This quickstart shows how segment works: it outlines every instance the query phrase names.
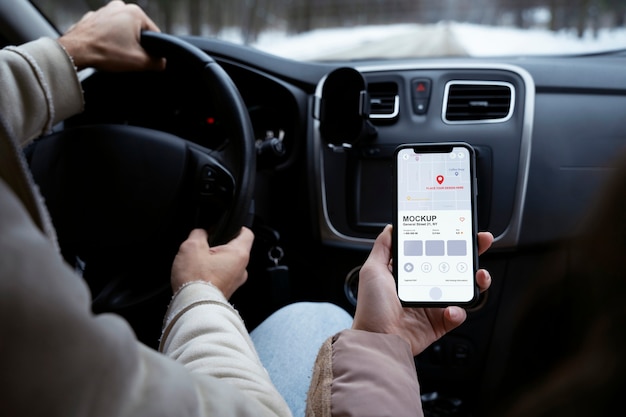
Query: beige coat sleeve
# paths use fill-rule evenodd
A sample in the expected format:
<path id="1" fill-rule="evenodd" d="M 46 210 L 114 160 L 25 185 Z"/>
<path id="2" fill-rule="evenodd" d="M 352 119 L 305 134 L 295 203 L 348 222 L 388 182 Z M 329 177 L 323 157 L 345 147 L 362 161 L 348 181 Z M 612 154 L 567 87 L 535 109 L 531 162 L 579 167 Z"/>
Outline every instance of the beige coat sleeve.
<path id="1" fill-rule="evenodd" d="M 381 334 L 354 330 L 345 330 L 328 339 L 320 350 L 316 362 L 307 401 L 307 417 L 353 416 L 358 417 L 408 416 L 412 417 L 423 416 L 414 359 L 409 345 L 398 336 Z"/>
<path id="2" fill-rule="evenodd" d="M 160 349 L 167 355 L 184 364 L 194 374 L 210 375 L 236 387 L 259 403 L 258 415 L 290 416 L 290 412 L 286 403 L 276 390 L 260 360 L 243 322 L 236 310 L 232 307 L 217 288 L 205 282 L 193 282 L 185 286 L 174 296 L 167 313 Z"/>
<path id="3" fill-rule="evenodd" d="M 17 47 L 8 47 L 0 50 L 0 109 L 10 129 L 23 144 L 27 141 L 47 132 L 57 123 L 83 110 L 83 99 L 81 86 L 70 58 L 57 41 L 47 38 L 42 38 Z"/>
<path id="4" fill-rule="evenodd" d="M 65 50 L 54 39 L 42 38 L 17 47 L 7 47 L 0 50 L 0 116 L 2 124 L 0 135 L 0 176 L 17 195 L 41 230 L 49 236 L 52 243 L 56 245 L 56 235 L 40 195 L 34 189 L 33 182 L 21 157 L 20 147 L 24 145 L 30 140 L 47 132 L 58 122 L 77 113 L 83 109 L 82 89 L 72 62 Z"/>

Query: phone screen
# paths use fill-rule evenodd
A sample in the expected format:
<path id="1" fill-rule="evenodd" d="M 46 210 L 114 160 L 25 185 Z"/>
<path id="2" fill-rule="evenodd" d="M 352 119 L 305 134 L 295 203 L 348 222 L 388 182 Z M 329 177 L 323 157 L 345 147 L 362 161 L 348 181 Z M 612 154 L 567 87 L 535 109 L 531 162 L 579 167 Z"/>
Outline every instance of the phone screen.
<path id="1" fill-rule="evenodd" d="M 449 144 L 424 144 L 402 145 L 395 150 L 396 202 L 394 233 L 394 259 L 393 264 L 398 294 L 401 301 L 406 304 L 469 305 L 476 301 L 478 293 L 475 281 L 477 265 L 475 201 L 475 158 L 473 148 L 465 143 Z"/>

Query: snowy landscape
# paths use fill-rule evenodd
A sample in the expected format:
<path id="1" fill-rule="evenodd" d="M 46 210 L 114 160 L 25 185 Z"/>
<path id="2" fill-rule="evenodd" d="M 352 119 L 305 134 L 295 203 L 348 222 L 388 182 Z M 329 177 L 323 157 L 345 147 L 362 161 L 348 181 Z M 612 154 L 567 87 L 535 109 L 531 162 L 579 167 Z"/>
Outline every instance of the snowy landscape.
<path id="1" fill-rule="evenodd" d="M 355 59 L 371 56 L 394 58 L 410 52 L 414 56 L 444 56 L 448 55 L 491 56 L 549 54 L 569 54 L 626 49 L 626 29 L 622 28 L 598 31 L 597 37 L 589 34 L 579 39 L 574 32 L 553 32 L 541 29 L 523 30 L 513 28 L 493 27 L 451 22 L 444 22 L 433 25 L 403 24 L 392 26 L 371 26 L 317 30 L 294 36 L 287 36 L 278 32 L 262 34 L 257 42 L 252 46 L 267 52 L 285 57 L 304 60 L 329 59 L 336 57 Z"/>

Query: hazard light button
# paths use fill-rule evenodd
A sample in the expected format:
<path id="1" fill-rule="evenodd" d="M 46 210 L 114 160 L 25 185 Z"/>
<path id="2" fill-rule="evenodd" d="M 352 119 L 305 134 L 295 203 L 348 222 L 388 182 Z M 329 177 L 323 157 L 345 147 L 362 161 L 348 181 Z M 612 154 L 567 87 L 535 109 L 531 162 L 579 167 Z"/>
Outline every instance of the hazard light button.
<path id="1" fill-rule="evenodd" d="M 414 113 L 418 115 L 423 115 L 427 113 L 430 96 L 431 94 L 431 80 L 426 78 L 420 78 L 418 79 L 414 79 L 411 81 L 412 95 L 412 100 Z"/>

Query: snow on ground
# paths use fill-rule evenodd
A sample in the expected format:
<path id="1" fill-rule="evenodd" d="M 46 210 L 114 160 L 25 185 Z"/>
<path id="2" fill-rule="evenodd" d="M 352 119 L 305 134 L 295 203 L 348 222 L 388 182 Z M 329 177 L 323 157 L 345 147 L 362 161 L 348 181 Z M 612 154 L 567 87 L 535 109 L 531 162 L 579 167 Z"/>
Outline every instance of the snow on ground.
<path id="1" fill-rule="evenodd" d="M 415 31 L 415 24 L 399 24 L 397 25 L 378 25 L 342 28 L 318 29 L 298 35 L 288 36 L 279 31 L 262 34 L 254 47 L 267 52 L 285 57 L 304 60 L 313 59 L 322 55 L 335 54 L 350 49 L 356 49 L 371 42 L 380 40 L 382 35 L 386 36 L 408 35 Z"/>
<path id="2" fill-rule="evenodd" d="M 308 60 L 341 56 L 348 58 L 363 58 L 369 49 L 378 51 L 381 49 L 389 51 L 388 57 L 397 57 L 396 48 L 378 48 L 379 44 L 392 41 L 397 43 L 397 39 L 404 39 L 403 43 L 416 43 L 418 49 L 425 49 L 418 45 L 434 42 L 433 37 L 434 30 L 441 38 L 436 43 L 443 45 L 450 44 L 459 45 L 471 56 L 486 56 L 582 53 L 626 48 L 626 29 L 622 28 L 600 31 L 596 38 L 589 34 L 580 39 L 572 32 L 555 32 L 539 29 L 529 30 L 501 27 L 493 27 L 451 22 L 443 22 L 433 25 L 402 24 L 389 26 L 369 26 L 346 28 L 320 29 L 294 36 L 287 36 L 283 33 L 277 32 L 264 33 L 253 46 L 270 53 L 290 58 Z M 442 51 L 441 55 L 449 55 L 457 51 Z"/>
<path id="3" fill-rule="evenodd" d="M 626 48 L 626 29 L 622 28 L 610 30 L 602 30 L 595 39 L 589 32 L 582 38 L 577 37 L 572 31 L 554 32 L 540 29 L 530 30 L 524 30 L 509 28 L 488 27 L 476 25 L 456 23 L 453 28 L 457 38 L 464 46 L 467 52 L 473 56 L 489 56 L 519 54 L 543 54 L 580 53 L 611 50 L 622 49 Z"/>

